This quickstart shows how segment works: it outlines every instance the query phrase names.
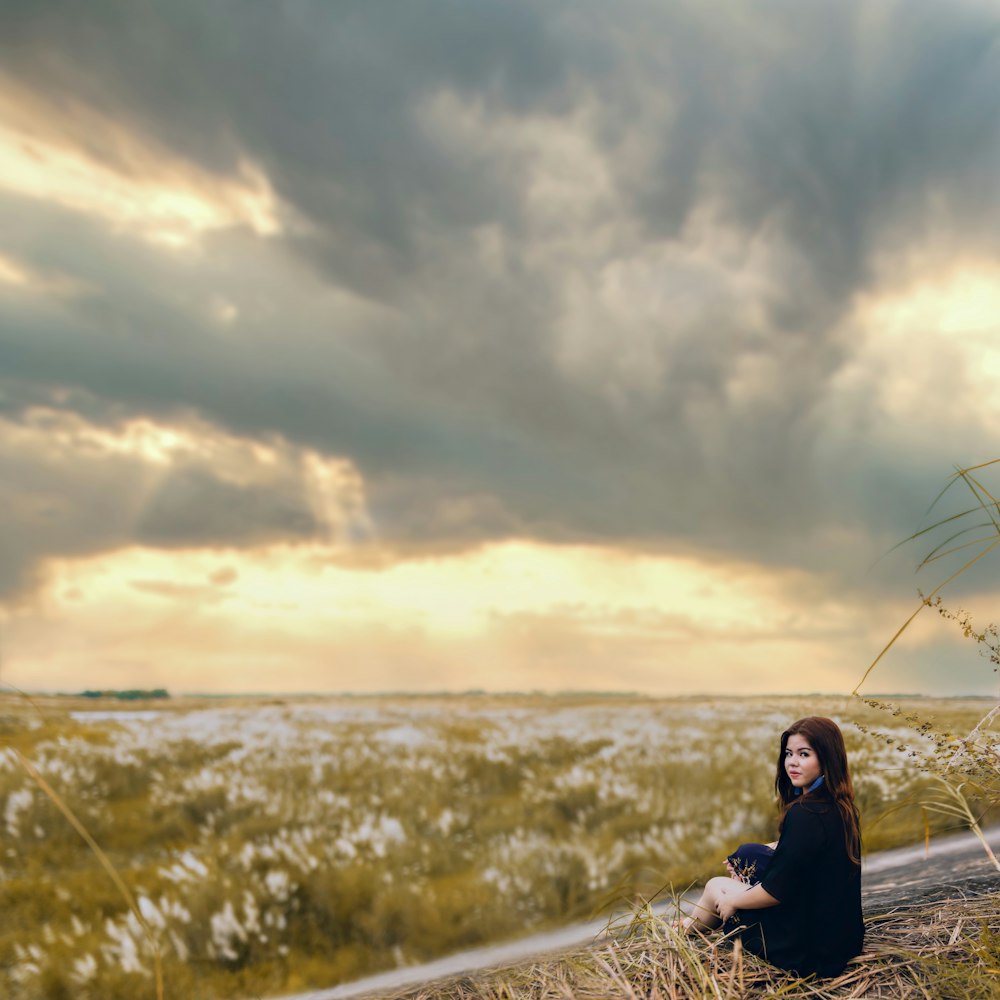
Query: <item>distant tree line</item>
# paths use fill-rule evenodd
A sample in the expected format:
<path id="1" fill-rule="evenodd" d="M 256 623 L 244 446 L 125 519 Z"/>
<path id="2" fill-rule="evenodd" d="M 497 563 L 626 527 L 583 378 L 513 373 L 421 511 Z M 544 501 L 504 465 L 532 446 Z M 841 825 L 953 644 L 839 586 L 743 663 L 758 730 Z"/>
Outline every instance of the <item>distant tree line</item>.
<path id="1" fill-rule="evenodd" d="M 166 699 L 170 697 L 168 690 L 161 688 L 155 689 L 101 690 L 84 690 L 80 696 L 88 698 L 114 698 L 120 700 Z"/>

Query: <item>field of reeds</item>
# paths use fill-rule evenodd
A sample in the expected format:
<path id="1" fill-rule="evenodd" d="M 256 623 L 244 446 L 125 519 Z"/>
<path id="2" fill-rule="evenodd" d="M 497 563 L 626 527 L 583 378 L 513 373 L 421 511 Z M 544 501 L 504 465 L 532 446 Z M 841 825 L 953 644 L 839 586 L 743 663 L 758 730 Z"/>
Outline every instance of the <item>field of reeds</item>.
<path id="1" fill-rule="evenodd" d="M 0 994 L 14 999 L 71 997 L 83 1000 L 154 997 L 154 952 L 160 959 L 167 998 L 261 997 L 331 985 L 366 974 L 603 912 L 672 885 L 677 891 L 720 871 L 721 858 L 739 842 L 774 838 L 773 776 L 778 736 L 788 722 L 805 714 L 827 714 L 841 721 L 849 745 L 868 851 L 921 840 L 928 830 L 955 829 L 955 821 L 920 806 L 927 781 L 903 747 L 931 745 L 912 723 L 854 700 L 829 698 L 673 699 L 585 696 L 470 696 L 221 701 L 175 700 L 124 706 L 61 698 L 0 698 L 0 845 Z M 940 732 L 963 734 L 976 724 L 989 706 L 981 700 L 915 700 L 900 703 Z M 92 850 L 57 807 L 57 800 L 80 819 L 135 897 L 132 911 Z M 35 765 L 51 796 L 28 774 L 18 755 Z"/>

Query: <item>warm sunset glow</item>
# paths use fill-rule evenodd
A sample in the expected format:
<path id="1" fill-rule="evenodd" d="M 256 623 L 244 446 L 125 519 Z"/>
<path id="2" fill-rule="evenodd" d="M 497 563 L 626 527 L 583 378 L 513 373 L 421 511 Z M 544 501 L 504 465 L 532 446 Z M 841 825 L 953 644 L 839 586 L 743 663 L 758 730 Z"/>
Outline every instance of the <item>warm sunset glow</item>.
<path id="1" fill-rule="evenodd" d="M 971 386 L 979 395 L 981 403 L 994 409 L 1000 405 L 1000 398 L 993 389 L 1000 369 L 1000 269 L 990 263 L 972 261 L 941 276 L 931 274 L 898 296 L 889 296 L 873 305 L 870 323 L 885 330 L 891 336 L 917 338 L 919 342 L 937 334 L 946 338 L 947 345 L 961 354 Z"/>
<path id="2" fill-rule="evenodd" d="M 558 637 L 561 649 L 549 666 L 519 677 L 522 685 L 552 690 L 568 686 L 564 668 L 576 659 L 586 686 L 615 687 L 620 668 L 601 682 L 586 652 L 591 643 L 637 645 L 661 667 L 646 670 L 645 684 L 662 691 L 697 690 L 705 681 L 700 671 L 722 672 L 734 690 L 751 690 L 763 680 L 775 690 L 796 690 L 796 673 L 789 670 L 806 655 L 815 664 L 813 677 L 831 684 L 816 637 L 857 628 L 857 609 L 828 602 L 813 606 L 808 596 L 816 585 L 798 573 L 767 573 L 748 565 L 698 563 L 694 558 L 645 556 L 592 547 L 550 547 L 513 541 L 465 554 L 385 563 L 380 569 L 338 564 L 338 550 L 312 546 L 239 551 L 165 553 L 138 548 L 87 560 L 53 562 L 46 568 L 47 588 L 34 606 L 14 613 L 6 625 L 19 655 L 10 658 L 7 674 L 14 683 L 26 683 L 42 659 L 75 666 L 99 683 L 112 683 L 104 651 L 116 650 L 112 660 L 143 655 L 157 676 L 169 676 L 174 688 L 213 688 L 203 670 L 218 659 L 242 662 L 266 687 L 328 688 L 331 658 L 358 663 L 400 653 L 399 642 L 412 643 L 422 656 L 435 647 L 439 667 L 414 687 L 438 687 L 443 672 L 461 670 L 467 686 L 497 688 L 492 670 L 499 651 Z M 366 685 L 375 689 L 405 686 L 406 664 L 399 661 Z M 679 676 L 672 666 L 678 650 L 697 645 L 698 655 L 684 654 L 692 669 Z M 281 668 L 273 659 L 284 642 L 295 649 L 295 668 Z M 726 664 L 739 649 L 739 668 Z"/>
<path id="3" fill-rule="evenodd" d="M 871 322 L 884 323 L 895 329 L 905 327 L 912 330 L 922 326 L 951 335 L 974 335 L 984 332 L 995 333 L 1000 306 L 1000 269 L 985 262 L 972 261 L 943 274 L 931 273 L 901 293 L 886 296 L 872 304 Z"/>

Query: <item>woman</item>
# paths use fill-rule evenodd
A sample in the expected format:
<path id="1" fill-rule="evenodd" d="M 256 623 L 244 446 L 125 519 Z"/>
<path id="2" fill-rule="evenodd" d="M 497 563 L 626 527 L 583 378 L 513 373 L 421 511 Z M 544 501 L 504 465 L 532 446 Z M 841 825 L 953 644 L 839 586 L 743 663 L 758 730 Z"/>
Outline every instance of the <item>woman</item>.
<path id="1" fill-rule="evenodd" d="M 684 928 L 711 929 L 725 923 L 739 932 L 745 949 L 775 965 L 803 976 L 835 977 L 862 950 L 864 933 L 861 910 L 860 838 L 858 817 L 842 734 L 832 719 L 810 716 L 794 723 L 782 734 L 774 788 L 782 808 L 778 839 L 771 856 L 762 845 L 745 845 L 740 849 L 756 846 L 757 880 L 750 884 L 737 878 L 717 877 L 710 880 L 691 917 L 684 922 Z"/>

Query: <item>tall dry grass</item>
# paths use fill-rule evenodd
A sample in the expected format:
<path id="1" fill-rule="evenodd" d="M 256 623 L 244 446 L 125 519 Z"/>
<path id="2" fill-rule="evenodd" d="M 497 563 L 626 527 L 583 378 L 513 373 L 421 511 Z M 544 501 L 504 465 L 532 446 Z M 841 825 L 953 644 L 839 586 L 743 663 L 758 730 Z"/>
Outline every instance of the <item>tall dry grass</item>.
<path id="1" fill-rule="evenodd" d="M 736 1000 L 740 998 L 799 1000 L 846 1000 L 851 997 L 877 1000 L 985 1000 L 1000 994 L 1000 895 L 986 894 L 935 902 L 896 906 L 889 912 L 867 916 L 866 948 L 837 978 L 822 980 L 797 978 L 743 952 L 737 941 L 679 936 L 669 921 L 650 912 L 640 912 L 609 940 L 593 948 L 472 976 L 459 977 L 393 994 L 394 1000 Z"/>

